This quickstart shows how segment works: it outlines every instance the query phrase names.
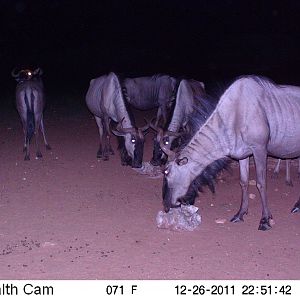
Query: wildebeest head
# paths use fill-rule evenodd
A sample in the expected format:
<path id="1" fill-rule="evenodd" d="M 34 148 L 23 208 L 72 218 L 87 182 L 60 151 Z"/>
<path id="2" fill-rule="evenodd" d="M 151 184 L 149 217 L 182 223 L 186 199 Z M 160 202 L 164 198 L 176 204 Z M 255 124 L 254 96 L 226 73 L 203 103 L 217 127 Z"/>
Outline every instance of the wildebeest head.
<path id="1" fill-rule="evenodd" d="M 199 166 L 194 162 L 186 157 L 178 157 L 176 158 L 172 157 L 172 160 L 167 163 L 164 170 L 164 175 L 162 195 L 163 197 L 163 204 L 166 212 L 168 212 L 170 208 L 179 206 L 183 203 L 194 204 L 197 193 L 193 192 L 193 195 L 189 195 L 190 187 L 196 177 L 199 170 Z M 171 152 L 167 156 L 171 157 Z M 187 200 L 187 195 L 189 196 Z"/>
<path id="2" fill-rule="evenodd" d="M 33 71 L 29 69 L 23 69 L 17 72 L 16 69 L 13 69 L 11 73 L 12 77 L 18 82 L 22 82 L 34 79 L 35 78 L 39 78 L 43 73 L 42 69 L 40 68 L 38 68 L 34 70 Z"/>
<path id="3" fill-rule="evenodd" d="M 158 134 L 154 137 L 153 146 L 153 155 L 151 160 L 150 163 L 155 166 L 159 166 L 165 164 L 167 160 L 167 158 L 166 154 L 162 149 L 160 145 L 161 143 L 163 144 L 165 148 L 170 149 L 174 140 L 180 136 L 180 134 L 178 133 L 173 132 L 169 131 L 163 131 L 163 129 L 157 126 L 155 126 L 151 121 L 150 126 L 150 127 L 155 130 Z"/>
<path id="4" fill-rule="evenodd" d="M 122 124 L 122 120 L 118 125 L 116 129 L 117 130 L 113 130 L 113 133 L 118 136 L 122 136 L 124 138 L 126 150 L 131 159 L 133 168 L 140 168 L 142 167 L 143 157 L 144 148 L 145 134 L 149 127 L 149 125 L 148 124 L 143 127 L 139 128 L 132 127 L 130 128 L 123 128 Z"/>
<path id="5" fill-rule="evenodd" d="M 189 158 L 182 153 L 177 154 L 166 147 L 161 142 L 161 148 L 168 156 L 169 161 L 164 170 L 164 178 L 162 196 L 163 194 L 163 202 L 166 213 L 170 208 L 179 206 L 182 204 L 194 204 L 194 203 L 199 191 L 202 191 L 202 186 L 208 186 L 213 193 L 215 192 L 215 180 L 218 173 L 222 170 L 228 170 L 230 165 L 230 160 L 226 157 L 216 160 L 209 165 L 201 164 L 190 157 Z"/>

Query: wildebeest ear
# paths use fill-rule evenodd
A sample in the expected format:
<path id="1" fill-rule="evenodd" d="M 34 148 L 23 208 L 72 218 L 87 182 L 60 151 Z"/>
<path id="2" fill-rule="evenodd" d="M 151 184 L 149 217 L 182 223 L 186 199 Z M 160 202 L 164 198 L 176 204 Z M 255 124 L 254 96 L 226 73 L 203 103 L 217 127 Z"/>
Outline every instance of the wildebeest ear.
<path id="1" fill-rule="evenodd" d="M 38 75 L 40 76 L 44 73 L 43 72 L 41 68 L 38 68 L 34 70 L 33 73 L 34 75 Z"/>
<path id="2" fill-rule="evenodd" d="M 177 165 L 182 166 L 188 163 L 188 158 L 186 157 L 180 159 L 179 158 L 177 159 L 176 160 Z"/>

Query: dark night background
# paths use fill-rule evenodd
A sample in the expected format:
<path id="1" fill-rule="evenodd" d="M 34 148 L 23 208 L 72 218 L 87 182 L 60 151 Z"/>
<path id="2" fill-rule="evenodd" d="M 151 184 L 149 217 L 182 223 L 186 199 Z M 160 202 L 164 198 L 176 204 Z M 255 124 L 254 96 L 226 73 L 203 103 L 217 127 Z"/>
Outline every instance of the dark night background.
<path id="1" fill-rule="evenodd" d="M 155 73 L 165 73 L 176 76 L 192 77 L 209 84 L 232 78 L 244 74 L 258 74 L 267 76 L 279 83 L 286 83 L 300 85 L 300 1 L 286 1 L 200 0 L 196 1 L 176 0 L 145 1 L 139 0 L 79 1 L 47 0 L 0 0 L 0 41 L 1 91 L 2 95 L 12 93 L 15 84 L 10 75 L 11 70 L 16 66 L 21 68 L 41 66 L 44 71 L 44 79 L 46 87 L 53 92 L 79 91 L 82 95 L 87 91 L 90 79 L 111 71 L 115 71 L 127 76 L 151 75 Z"/>

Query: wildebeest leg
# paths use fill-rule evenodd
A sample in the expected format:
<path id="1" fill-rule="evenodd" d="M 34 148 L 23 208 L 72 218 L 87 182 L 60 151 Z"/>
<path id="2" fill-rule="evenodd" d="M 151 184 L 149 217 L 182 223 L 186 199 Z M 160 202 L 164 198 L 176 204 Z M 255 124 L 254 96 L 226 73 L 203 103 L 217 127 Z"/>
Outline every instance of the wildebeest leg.
<path id="1" fill-rule="evenodd" d="M 41 117 L 38 117 L 35 124 L 35 136 L 36 152 L 36 157 L 38 158 L 42 158 L 42 154 L 39 147 L 39 134 L 41 123 Z"/>
<path id="2" fill-rule="evenodd" d="M 278 159 L 276 166 L 273 173 L 274 178 L 277 178 L 279 173 L 281 160 L 282 159 Z"/>
<path id="3" fill-rule="evenodd" d="M 292 210 L 290 211 L 293 213 L 295 213 L 299 211 L 300 209 L 300 197 L 299 199 L 295 204 Z"/>
<path id="4" fill-rule="evenodd" d="M 161 118 L 162 114 L 162 110 L 160 106 L 159 107 L 157 113 L 157 114 L 154 126 L 157 127 L 159 126 L 159 122 Z"/>
<path id="5" fill-rule="evenodd" d="M 298 160 L 298 177 L 300 177 L 300 157 Z"/>
<path id="6" fill-rule="evenodd" d="M 97 158 L 102 158 L 103 156 L 102 144 L 103 142 L 103 126 L 101 118 L 100 118 L 96 116 L 95 115 L 95 119 L 98 126 L 100 140 L 99 143 L 99 148 L 97 152 Z"/>
<path id="7" fill-rule="evenodd" d="M 243 216 L 248 213 L 248 209 L 249 197 L 248 193 L 249 175 L 249 157 L 247 158 L 239 161 L 240 175 L 240 183 L 242 190 L 242 198 L 240 208 L 238 212 L 231 220 L 231 222 L 237 222 L 244 221 Z"/>
<path id="8" fill-rule="evenodd" d="M 22 119 L 22 126 L 24 135 L 24 139 L 23 152 L 24 154 L 26 151 L 27 146 L 26 133 L 26 121 Z"/>
<path id="9" fill-rule="evenodd" d="M 44 124 L 43 119 L 43 115 L 41 118 L 41 131 L 43 135 L 44 142 L 47 150 L 51 150 L 51 147 L 48 143 L 46 138 Z"/>
<path id="10" fill-rule="evenodd" d="M 262 207 L 262 216 L 258 229 L 261 230 L 265 231 L 266 230 L 271 229 L 270 220 L 272 217 L 271 213 L 269 209 L 267 201 L 266 186 L 266 181 L 267 159 L 267 151 L 264 149 L 259 149 L 259 148 L 254 150 L 253 154 L 255 163 L 257 180 L 257 187 L 259 191 L 261 199 Z"/>
<path id="11" fill-rule="evenodd" d="M 29 147 L 30 142 L 28 138 L 26 137 L 25 136 L 26 142 L 25 156 L 24 159 L 25 161 L 30 160 Z"/>
<path id="12" fill-rule="evenodd" d="M 24 160 L 30 160 L 29 148 L 29 144 L 30 142 L 28 138 L 27 137 L 27 124 L 26 119 L 22 118 L 22 123 L 24 135 L 24 143 L 23 152 L 25 152 L 25 155 Z"/>
<path id="13" fill-rule="evenodd" d="M 285 180 L 287 185 L 292 186 L 293 186 L 293 185 L 290 174 L 290 169 L 291 161 L 292 160 L 288 159 L 286 161 L 286 180 Z"/>
<path id="14" fill-rule="evenodd" d="M 111 146 L 110 140 L 111 136 L 110 125 L 110 120 L 109 118 L 105 118 L 105 119 L 104 123 L 105 121 L 106 135 L 106 145 L 108 153 L 108 154 L 113 155 L 114 155 L 114 152 Z"/>
<path id="15" fill-rule="evenodd" d="M 103 158 L 103 160 L 109 160 L 109 153 L 110 143 L 109 126 L 109 122 L 108 118 L 104 118 L 106 119 L 102 119 L 103 131 L 103 138 L 102 140 L 104 145 L 102 154 Z"/>

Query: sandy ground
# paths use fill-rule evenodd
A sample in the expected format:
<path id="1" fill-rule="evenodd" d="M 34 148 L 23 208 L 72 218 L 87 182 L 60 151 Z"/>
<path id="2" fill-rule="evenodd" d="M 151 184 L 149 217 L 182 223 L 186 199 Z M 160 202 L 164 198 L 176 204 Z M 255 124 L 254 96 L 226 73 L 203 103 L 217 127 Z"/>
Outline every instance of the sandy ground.
<path id="1" fill-rule="evenodd" d="M 0 162 L 0 279 L 300 279 L 300 214 L 291 214 L 290 211 L 299 196 L 300 181 L 296 173 L 297 165 L 293 162 L 292 173 L 293 187 L 285 186 L 283 165 L 278 179 L 271 178 L 273 161 L 269 161 L 268 182 L 269 203 L 275 222 L 271 231 L 263 232 L 257 230 L 261 214 L 261 206 L 256 186 L 251 186 L 249 192 L 257 196 L 250 203 L 249 212 L 243 223 L 233 224 L 228 221 L 239 208 L 241 194 L 238 168 L 234 165 L 231 173 L 224 173 L 217 185 L 217 192 L 213 196 L 208 190 L 201 194 L 196 203 L 202 216 L 202 225 L 194 232 L 176 232 L 157 228 L 155 218 L 162 206 L 161 192 L 162 180 L 140 175 L 129 167 L 121 167 L 119 153 L 106 162 L 96 160 L 98 138 L 96 124 L 82 103 L 74 107 L 70 99 L 62 108 L 58 101 L 48 106 L 45 123 L 52 150 L 48 151 L 42 148 L 43 158 L 39 160 L 34 159 L 34 147 L 31 148 L 31 161 L 24 161 L 22 150 L 23 136 L 18 116 L 11 105 L 3 105 L 0 115 Z M 152 152 L 151 146 L 152 134 L 148 134 L 145 152 L 145 161 L 149 160 Z M 227 219 L 224 224 L 216 223 L 216 219 Z M 255 179 L 253 166 L 251 166 L 251 179 Z M 117 144 L 113 138 L 115 150 Z"/>

